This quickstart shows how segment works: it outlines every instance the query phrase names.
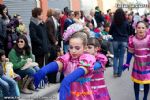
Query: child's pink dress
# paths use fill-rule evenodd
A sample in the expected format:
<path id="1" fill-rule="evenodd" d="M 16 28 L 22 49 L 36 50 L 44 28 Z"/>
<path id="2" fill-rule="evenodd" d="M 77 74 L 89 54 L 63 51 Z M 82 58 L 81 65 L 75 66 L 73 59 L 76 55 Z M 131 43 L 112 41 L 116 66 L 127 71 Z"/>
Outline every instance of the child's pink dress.
<path id="1" fill-rule="evenodd" d="M 94 57 L 96 57 L 96 61 L 99 61 L 101 63 L 102 67 L 103 68 L 97 69 L 95 69 L 93 73 L 93 75 L 91 81 L 91 85 L 93 92 L 94 96 L 94 100 L 110 100 L 110 98 L 107 88 L 106 83 L 105 85 L 104 72 L 105 66 L 108 60 L 107 59 L 105 55 L 101 54 L 98 54 Z"/>
<path id="2" fill-rule="evenodd" d="M 150 28 L 146 31 L 149 36 L 150 34 Z"/>
<path id="3" fill-rule="evenodd" d="M 95 57 L 91 55 L 87 54 L 83 54 L 79 59 L 72 59 L 69 53 L 65 54 L 64 56 L 58 57 L 57 61 L 58 60 L 61 61 L 63 64 L 63 70 L 64 76 L 66 76 L 71 73 L 76 69 L 78 68 L 81 63 L 79 62 L 82 61 L 87 64 L 91 64 L 90 65 L 89 67 L 86 67 L 89 73 L 80 78 L 75 81 L 76 82 L 71 83 L 71 89 L 70 94 L 72 95 L 68 96 L 67 95 L 67 100 L 94 100 L 93 94 L 90 84 L 91 79 L 93 70 L 93 66 L 96 61 Z"/>
<path id="4" fill-rule="evenodd" d="M 133 81 L 133 82 L 141 84 L 150 84 L 150 35 L 146 35 L 145 37 L 141 39 L 136 36 L 130 36 L 129 39 L 128 47 L 128 51 L 134 54 L 134 60 L 133 69 L 131 77 Z"/>

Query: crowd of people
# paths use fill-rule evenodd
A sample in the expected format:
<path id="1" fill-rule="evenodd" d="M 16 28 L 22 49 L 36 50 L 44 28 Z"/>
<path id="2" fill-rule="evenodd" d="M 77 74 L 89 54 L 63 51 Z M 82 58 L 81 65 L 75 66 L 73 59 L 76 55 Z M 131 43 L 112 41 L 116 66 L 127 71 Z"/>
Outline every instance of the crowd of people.
<path id="1" fill-rule="evenodd" d="M 31 94 L 39 88 L 41 81 L 50 83 L 54 83 L 61 82 L 59 90 L 59 94 L 60 100 L 111 100 L 107 86 L 105 83 L 104 74 L 106 67 L 113 67 L 112 75 L 116 78 L 121 77 L 124 70 L 130 66 L 130 61 L 133 55 L 135 60 L 133 66 L 132 76 L 131 76 L 134 83 L 135 100 L 139 100 L 139 88 L 140 84 L 144 84 L 144 95 L 143 100 L 147 100 L 148 92 L 149 94 L 150 74 L 150 30 L 149 32 L 150 15 L 146 14 L 140 17 L 138 13 L 129 12 L 119 8 L 113 13 L 111 9 L 107 9 L 107 15 L 100 11 L 99 7 L 95 7 L 95 9 L 91 9 L 90 13 L 86 16 L 83 11 L 73 11 L 66 7 L 65 7 L 63 12 L 62 10 L 49 8 L 47 12 L 47 17 L 46 21 L 43 21 L 42 8 L 33 8 L 32 11 L 32 17 L 31 15 L 29 26 L 25 26 L 20 14 L 15 14 L 12 16 L 9 15 L 7 6 L 3 4 L 0 4 L 0 88 L 2 92 L 2 97 L 15 97 L 14 99 L 20 98 L 20 92 L 26 94 Z M 127 57 L 126 64 L 123 63 L 124 57 L 126 50 L 127 52 Z M 57 80 L 58 76 L 58 72 L 60 74 L 59 79 L 61 80 Z M 21 80 L 21 86 L 17 83 Z"/>

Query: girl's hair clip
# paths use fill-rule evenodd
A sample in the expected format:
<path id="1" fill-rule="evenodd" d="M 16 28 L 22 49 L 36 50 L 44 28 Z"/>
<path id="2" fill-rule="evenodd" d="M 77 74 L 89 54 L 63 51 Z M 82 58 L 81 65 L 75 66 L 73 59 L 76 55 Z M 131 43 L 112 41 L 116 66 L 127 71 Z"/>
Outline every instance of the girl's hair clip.
<path id="1" fill-rule="evenodd" d="M 69 38 L 75 33 L 84 29 L 83 25 L 78 23 L 76 23 L 71 25 L 67 28 L 67 29 L 63 34 L 63 40 L 68 41 Z"/>

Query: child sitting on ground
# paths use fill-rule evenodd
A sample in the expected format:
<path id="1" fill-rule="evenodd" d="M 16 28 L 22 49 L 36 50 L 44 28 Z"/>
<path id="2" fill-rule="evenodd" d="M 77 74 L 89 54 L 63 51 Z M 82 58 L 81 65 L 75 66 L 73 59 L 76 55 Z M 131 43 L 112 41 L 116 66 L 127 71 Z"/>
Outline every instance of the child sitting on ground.
<path id="1" fill-rule="evenodd" d="M 3 50 L 0 50 L 0 62 L 1 60 L 0 65 L 0 86 L 2 90 L 3 97 L 10 97 L 17 98 L 21 95 L 20 94 L 19 90 L 18 85 L 14 79 L 4 74 L 6 73 L 3 71 L 3 65 L 6 63 L 2 62 L 5 57 L 4 56 L 5 54 Z M 11 73 L 13 77 L 12 71 L 13 73 L 12 69 L 11 72 Z"/>
<path id="2" fill-rule="evenodd" d="M 6 59 L 5 52 L 4 50 L 0 50 L 0 63 L 2 64 L 4 73 L 5 75 L 16 80 L 20 80 L 22 78 L 20 76 L 13 71 L 13 65 L 10 61 L 9 63 L 9 59 L 7 57 Z"/>

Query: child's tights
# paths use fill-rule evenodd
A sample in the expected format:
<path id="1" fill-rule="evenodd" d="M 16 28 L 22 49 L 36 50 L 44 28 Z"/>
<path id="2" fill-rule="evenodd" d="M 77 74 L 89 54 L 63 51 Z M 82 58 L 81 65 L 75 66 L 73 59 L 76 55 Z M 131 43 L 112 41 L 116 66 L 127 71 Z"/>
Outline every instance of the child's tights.
<path id="1" fill-rule="evenodd" d="M 135 100 L 139 100 L 139 88 L 140 84 L 134 82 L 134 88 L 135 96 Z M 149 90 L 149 84 L 144 84 L 144 96 L 143 100 L 147 100 L 147 98 Z"/>

